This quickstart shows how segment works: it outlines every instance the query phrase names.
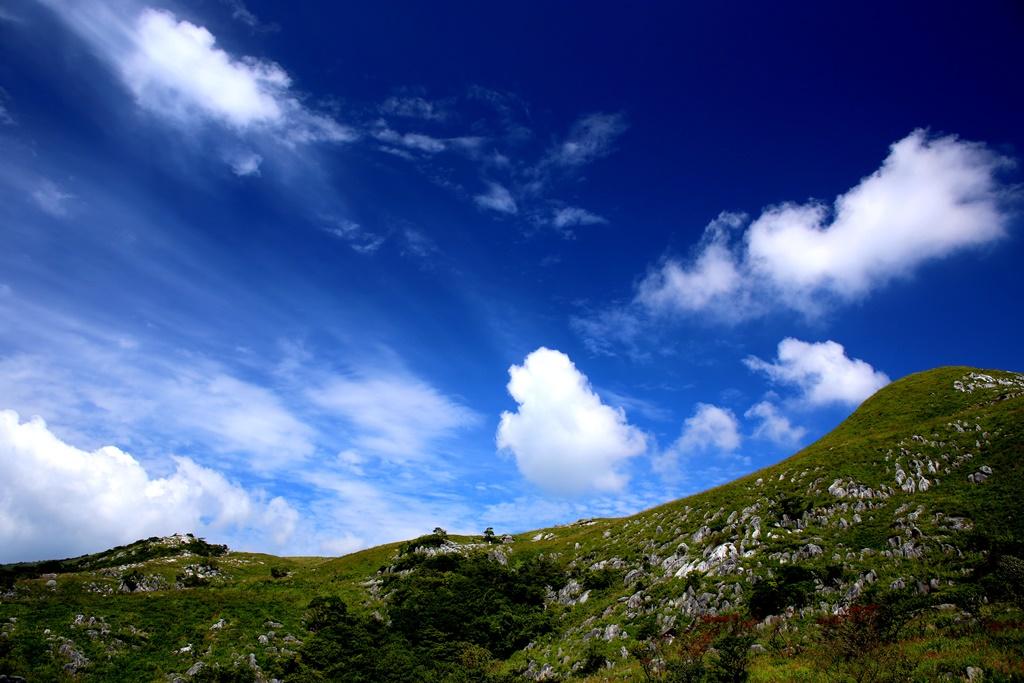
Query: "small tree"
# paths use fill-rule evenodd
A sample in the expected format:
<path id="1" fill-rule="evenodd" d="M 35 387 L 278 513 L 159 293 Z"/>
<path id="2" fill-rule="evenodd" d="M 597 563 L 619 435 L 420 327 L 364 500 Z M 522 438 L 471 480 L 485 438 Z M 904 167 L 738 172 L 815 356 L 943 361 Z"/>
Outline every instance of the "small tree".
<path id="1" fill-rule="evenodd" d="M 483 533 L 483 538 L 485 542 L 490 543 L 496 543 L 496 536 L 494 531 L 492 527 L 487 527 Z"/>
<path id="2" fill-rule="evenodd" d="M 448 532 L 444 529 L 440 527 L 435 527 L 431 533 L 441 539 L 447 538 Z"/>

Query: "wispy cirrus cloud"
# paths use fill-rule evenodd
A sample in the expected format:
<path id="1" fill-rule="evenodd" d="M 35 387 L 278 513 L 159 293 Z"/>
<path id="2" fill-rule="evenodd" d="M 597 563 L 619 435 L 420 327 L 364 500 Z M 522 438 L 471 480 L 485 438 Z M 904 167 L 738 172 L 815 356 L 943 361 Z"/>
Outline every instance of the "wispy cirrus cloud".
<path id="1" fill-rule="evenodd" d="M 628 128 L 625 117 L 620 113 L 611 113 L 599 112 L 583 116 L 574 123 L 565 139 L 555 144 L 541 161 L 541 166 L 553 165 L 563 167 L 579 167 L 611 154 L 618 139 Z"/>
<path id="2" fill-rule="evenodd" d="M 579 207 L 566 206 L 556 209 L 551 220 L 552 225 L 557 228 L 563 229 L 567 229 L 578 226 L 596 225 L 609 223 L 606 218 Z"/>
<path id="3" fill-rule="evenodd" d="M 517 214 L 519 210 L 517 202 L 508 188 L 501 184 L 496 182 L 488 182 L 486 192 L 474 196 L 475 203 L 481 208 L 505 214 L 512 215 Z"/>
<path id="4" fill-rule="evenodd" d="M 43 178 L 39 180 L 29 194 L 37 207 L 49 215 L 59 218 L 67 217 L 71 211 L 70 204 L 76 196 L 66 191 L 49 179 Z"/>
<path id="5" fill-rule="evenodd" d="M 399 95 L 386 98 L 379 108 L 382 114 L 416 120 L 439 122 L 444 121 L 452 115 L 450 103 L 445 101 L 431 100 L 421 96 L 411 95 Z"/>
<path id="6" fill-rule="evenodd" d="M 16 124 L 16 120 L 9 110 L 9 102 L 10 98 L 6 90 L 0 87 L 0 126 L 12 126 Z"/>
<path id="7" fill-rule="evenodd" d="M 629 126 L 621 113 L 596 112 L 579 117 L 560 140 L 538 149 L 527 106 L 513 95 L 476 86 L 460 97 L 432 101 L 421 95 L 397 95 L 389 98 L 376 109 L 380 117 L 369 126 L 370 136 L 379 142 L 381 151 L 420 165 L 425 171 L 435 173 L 443 152 L 456 153 L 446 161 L 444 177 L 448 177 L 455 162 L 460 161 L 478 175 L 484 190 L 467 194 L 479 208 L 504 217 L 515 215 L 530 229 L 553 227 L 564 236 L 571 237 L 573 227 L 606 224 L 607 218 L 587 209 L 557 199 L 560 185 L 578 177 L 583 168 L 614 152 L 617 141 Z"/>
<path id="8" fill-rule="evenodd" d="M 310 391 L 308 395 L 311 401 L 323 411 L 348 423 L 353 431 L 352 443 L 359 450 L 397 461 L 421 460 L 433 457 L 436 444 L 461 430 L 476 425 L 480 418 L 475 411 L 445 395 L 429 384 L 413 376 L 396 374 L 361 374 L 351 376 L 334 376 Z"/>
<path id="9" fill-rule="evenodd" d="M 221 0 L 223 4 L 231 10 L 231 15 L 233 19 L 248 27 L 251 31 L 261 33 L 269 33 L 278 31 L 281 28 L 275 23 L 268 23 L 261 21 L 257 15 L 249 9 L 247 5 L 241 0 Z"/>
<path id="10" fill-rule="evenodd" d="M 274 62 L 249 56 L 235 56 L 217 46 L 216 37 L 205 27 L 177 17 L 171 12 L 124 2 L 117 7 L 91 1 L 69 4 L 40 0 L 48 6 L 106 62 L 111 66 L 140 107 L 171 123 L 189 127 L 211 123 L 221 125 L 237 133 L 262 134 L 289 145 L 317 142 L 348 142 L 356 137 L 355 131 L 325 114 L 314 111 L 305 105 L 292 87 L 292 79 L 282 67 Z"/>

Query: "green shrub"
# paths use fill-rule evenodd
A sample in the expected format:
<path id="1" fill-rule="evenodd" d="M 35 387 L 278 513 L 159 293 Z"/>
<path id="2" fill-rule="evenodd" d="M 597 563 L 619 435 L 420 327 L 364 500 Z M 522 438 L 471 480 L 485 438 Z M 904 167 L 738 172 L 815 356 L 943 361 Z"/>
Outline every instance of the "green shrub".
<path id="1" fill-rule="evenodd" d="M 584 571 L 580 577 L 580 583 L 585 589 L 598 591 L 607 589 L 611 587 L 619 584 L 621 573 L 608 567 L 605 567 L 600 569 Z"/>
<path id="2" fill-rule="evenodd" d="M 145 579 L 143 573 L 137 569 L 133 569 L 127 572 L 126 572 L 121 575 L 121 584 L 130 592 L 134 591 Z"/>
<path id="3" fill-rule="evenodd" d="M 607 655 L 602 641 L 595 639 L 591 639 L 588 643 L 584 656 L 579 665 L 574 672 L 577 676 L 587 676 L 596 673 L 605 667 L 607 660 Z"/>
<path id="4" fill-rule="evenodd" d="M 806 605 L 809 598 L 815 591 L 815 572 L 801 565 L 783 565 L 777 570 L 775 578 L 758 582 L 754 587 L 748 603 L 748 608 L 752 616 L 759 620 L 771 615 L 783 613 L 788 606 L 799 608 Z"/>

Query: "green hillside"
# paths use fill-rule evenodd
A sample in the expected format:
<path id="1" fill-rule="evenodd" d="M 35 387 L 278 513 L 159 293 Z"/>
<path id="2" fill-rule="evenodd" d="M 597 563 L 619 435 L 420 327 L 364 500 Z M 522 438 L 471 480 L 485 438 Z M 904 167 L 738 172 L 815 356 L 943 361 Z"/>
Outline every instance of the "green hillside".
<path id="1" fill-rule="evenodd" d="M 0 674 L 34 681 L 375 680 L 502 681 L 527 680 L 634 681 L 749 680 L 1024 680 L 1024 375 L 952 366 L 906 377 L 878 392 L 832 432 L 788 459 L 731 483 L 626 518 L 589 520 L 507 537 L 450 537 L 442 532 L 337 558 L 286 558 L 235 552 L 188 537 L 150 539 L 80 559 L 0 567 Z"/>

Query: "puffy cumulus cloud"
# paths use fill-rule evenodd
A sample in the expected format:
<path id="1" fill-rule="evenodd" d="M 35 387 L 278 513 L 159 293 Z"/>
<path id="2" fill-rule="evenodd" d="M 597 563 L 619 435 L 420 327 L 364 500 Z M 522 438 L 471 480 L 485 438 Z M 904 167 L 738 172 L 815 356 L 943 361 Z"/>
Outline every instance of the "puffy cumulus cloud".
<path id="1" fill-rule="evenodd" d="M 305 107 L 291 88 L 292 82 L 285 70 L 275 63 L 247 56 L 237 57 L 218 47 L 214 35 L 204 27 L 178 18 L 169 11 L 137 7 L 133 2 L 121 2 L 114 6 L 93 1 L 70 3 L 42 0 L 49 6 L 104 59 L 114 67 L 139 106 L 169 120 L 188 125 L 212 120 L 239 131 L 263 131 L 289 144 L 319 141 L 348 141 L 355 137 L 353 131 L 325 115 L 316 113 Z"/>
<path id="2" fill-rule="evenodd" d="M 262 545 L 285 543 L 292 534 L 299 515 L 282 497 L 270 498 L 249 492 L 218 473 L 183 457 L 173 457 L 174 471 L 165 477 L 152 476 L 136 458 L 110 445 L 90 452 L 71 446 L 54 435 L 39 417 L 23 423 L 14 411 L 0 411 L 0 478 L 4 483 L 4 495 L 0 497 L 0 562 L 31 560 L 91 552 L 146 537 L 184 531 L 248 538 Z"/>
<path id="3" fill-rule="evenodd" d="M 216 39 L 206 28 L 184 21 L 180 21 L 170 12 L 145 8 L 139 15 L 134 25 L 132 48 L 119 63 L 123 78 L 140 105 L 173 117 L 185 117 L 199 111 L 239 127 L 263 123 L 277 123 L 286 115 L 282 95 L 292 83 L 287 74 L 278 64 L 247 58 L 236 60 L 215 46 Z"/>
<path id="4" fill-rule="evenodd" d="M 680 461 L 696 454 L 715 451 L 721 454 L 728 454 L 738 450 L 742 440 L 739 429 L 739 423 L 732 411 L 712 404 L 698 403 L 694 414 L 684 421 L 680 436 L 664 451 L 653 460 L 654 470 L 670 477 L 679 474 Z"/>
<path id="5" fill-rule="evenodd" d="M 766 374 L 772 381 L 797 387 L 801 390 L 803 400 L 814 406 L 838 403 L 855 406 L 891 381 L 885 373 L 876 370 L 865 361 L 848 357 L 843 346 L 834 341 L 811 343 L 787 337 L 778 344 L 777 357 L 774 362 L 767 362 L 751 355 L 743 361 L 750 369 Z"/>
<path id="6" fill-rule="evenodd" d="M 723 214 L 710 225 L 692 260 L 669 259 L 640 283 L 634 302 L 651 314 L 711 311 L 725 318 L 749 317 L 772 307 L 786 307 L 806 313 L 818 313 L 824 302 L 846 301 L 862 297 L 893 279 L 910 275 L 922 264 L 976 246 L 990 243 L 1004 236 L 1009 217 L 1004 200 L 1008 193 L 997 176 L 1010 162 L 979 143 L 964 141 L 954 136 L 933 137 L 919 129 L 893 144 L 881 167 L 828 205 L 820 202 L 782 204 L 766 209 L 741 232 L 742 218 L 734 214 Z"/>
<path id="7" fill-rule="evenodd" d="M 544 162 L 566 167 L 581 166 L 612 153 L 614 144 L 621 134 L 625 132 L 628 126 L 624 116 L 618 113 L 594 113 L 581 118 L 573 124 L 566 138 L 549 152 Z"/>
<path id="8" fill-rule="evenodd" d="M 800 442 L 806 434 L 806 429 L 793 425 L 787 417 L 781 413 L 776 405 L 769 401 L 761 401 L 754 405 L 743 414 L 745 418 L 759 420 L 753 432 L 754 438 L 764 439 L 780 445 L 794 445 Z"/>
<path id="9" fill-rule="evenodd" d="M 518 205 L 509 190 L 504 186 L 498 183 L 493 182 L 489 182 L 487 192 L 475 196 L 474 200 L 479 207 L 501 213 L 512 215 L 518 213 Z"/>
<path id="10" fill-rule="evenodd" d="M 734 451 L 739 447 L 741 439 L 736 418 L 732 411 L 710 404 L 698 403 L 695 414 L 684 422 L 682 433 L 675 445 L 682 450 L 706 450 L 711 448 L 725 452 Z"/>
<path id="11" fill-rule="evenodd" d="M 346 420 L 354 430 L 353 443 L 358 449 L 396 460 L 415 460 L 428 458 L 437 442 L 452 435 L 459 430 L 475 425 L 479 420 L 478 414 L 460 403 L 446 396 L 429 384 L 416 378 L 402 375 L 387 375 L 370 377 L 334 377 L 309 393 L 309 397 L 315 404 L 328 413 Z"/>
<path id="12" fill-rule="evenodd" d="M 542 347 L 527 356 L 522 365 L 514 365 L 509 370 L 510 380 L 506 388 L 519 406 L 515 412 L 503 411 L 496 438 L 498 447 L 512 453 L 520 471 L 526 479 L 548 491 L 561 494 L 578 494 L 588 491 L 618 491 L 627 483 L 628 477 L 621 469 L 624 462 L 646 450 L 647 441 L 643 432 L 629 424 L 623 411 L 604 404 L 592 388 L 587 377 L 578 370 L 566 354 Z"/>

